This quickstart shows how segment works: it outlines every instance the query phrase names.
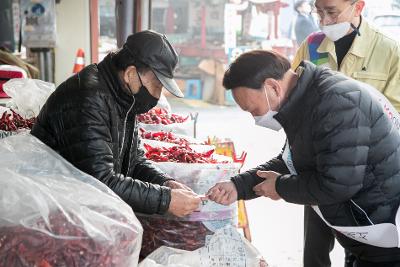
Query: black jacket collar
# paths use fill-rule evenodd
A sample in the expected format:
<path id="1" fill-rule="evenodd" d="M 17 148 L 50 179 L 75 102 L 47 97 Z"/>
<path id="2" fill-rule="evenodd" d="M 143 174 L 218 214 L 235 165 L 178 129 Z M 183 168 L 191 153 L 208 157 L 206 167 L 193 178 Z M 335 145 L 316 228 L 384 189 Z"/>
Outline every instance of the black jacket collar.
<path id="1" fill-rule="evenodd" d="M 125 115 L 133 103 L 133 97 L 127 93 L 125 88 L 120 78 L 119 79 L 118 71 L 114 65 L 112 61 L 112 54 L 109 54 L 97 65 L 100 73 L 101 78 L 104 80 L 105 84 L 110 91 L 118 105 L 122 108 L 122 111 Z"/>
<path id="2" fill-rule="evenodd" d="M 288 129 L 295 122 L 299 122 L 298 118 L 302 113 L 303 105 L 306 103 L 305 98 L 308 91 L 312 89 L 313 81 L 318 71 L 317 67 L 312 63 L 307 61 L 303 61 L 298 68 L 303 68 L 302 72 L 295 87 L 293 89 L 285 103 L 283 103 L 278 113 L 274 117 L 283 127 L 284 129 Z"/>

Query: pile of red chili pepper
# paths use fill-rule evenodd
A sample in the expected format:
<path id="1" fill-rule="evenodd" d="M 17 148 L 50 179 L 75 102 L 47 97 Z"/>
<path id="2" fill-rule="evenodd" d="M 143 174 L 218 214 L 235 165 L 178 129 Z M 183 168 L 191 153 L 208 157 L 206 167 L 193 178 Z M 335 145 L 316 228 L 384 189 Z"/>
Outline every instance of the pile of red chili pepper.
<path id="1" fill-rule="evenodd" d="M 196 221 L 181 221 L 172 219 L 156 218 L 139 215 L 138 218 L 143 227 L 143 234 L 142 247 L 140 253 L 140 258 L 143 259 L 159 247 L 166 246 L 189 251 L 195 250 L 201 247 L 205 246 L 206 236 L 214 233 L 207 229 L 202 222 Z"/>
<path id="2" fill-rule="evenodd" d="M 185 145 L 189 145 L 190 143 L 187 139 L 183 138 L 177 136 L 171 132 L 166 132 L 162 131 L 156 132 L 146 132 L 144 129 L 140 128 L 141 133 L 141 137 L 144 139 L 160 141 L 170 143 L 177 144 L 182 146 Z"/>
<path id="3" fill-rule="evenodd" d="M 220 162 L 213 158 L 214 149 L 208 151 L 203 153 L 199 153 L 194 151 L 191 147 L 187 145 L 179 146 L 175 146 L 170 148 L 160 147 L 153 147 L 145 143 L 144 146 L 147 151 L 145 154 L 145 157 L 150 160 L 157 162 L 166 162 L 189 163 L 213 163 L 211 164 L 220 163 L 227 163 L 225 162 Z"/>
<path id="4" fill-rule="evenodd" d="M 120 227 L 116 226 L 109 232 L 114 234 L 109 238 L 99 235 L 95 240 L 93 236 L 88 234 L 88 229 L 84 228 L 84 222 L 81 222 L 78 217 L 73 214 L 60 212 L 51 212 L 48 218 L 48 225 L 42 218 L 34 222 L 35 228 L 43 230 L 41 231 L 21 226 L 9 226 L 0 228 L 0 267 L 51 267 L 70 266 L 89 267 L 96 266 L 109 267 L 132 266 L 132 256 L 138 249 L 136 240 L 138 237 L 136 233 L 126 227 Z M 118 221 L 126 223 L 126 218 L 118 218 Z M 114 214 L 112 210 L 107 214 Z"/>
<path id="5" fill-rule="evenodd" d="M 152 109 L 146 113 L 138 115 L 138 121 L 145 124 L 160 124 L 167 125 L 175 123 L 182 123 L 188 120 L 189 116 L 185 117 L 175 114 L 171 114 L 167 112 L 167 110 L 160 108 L 157 107 Z"/>
<path id="6" fill-rule="evenodd" d="M 7 131 L 16 131 L 20 129 L 32 129 L 36 119 L 35 118 L 25 119 L 17 113 L 15 111 L 11 110 L 12 113 L 7 112 L 7 111 L 3 113 L 0 119 L 0 130 Z"/>

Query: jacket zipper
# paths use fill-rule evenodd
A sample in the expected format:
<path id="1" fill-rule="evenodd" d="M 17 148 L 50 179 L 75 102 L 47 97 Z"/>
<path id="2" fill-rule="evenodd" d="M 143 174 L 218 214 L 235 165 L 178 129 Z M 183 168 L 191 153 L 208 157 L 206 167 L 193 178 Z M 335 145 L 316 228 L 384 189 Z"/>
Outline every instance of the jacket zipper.
<path id="1" fill-rule="evenodd" d="M 135 98 L 133 97 L 134 100 L 132 105 L 131 106 L 128 110 L 125 117 L 124 122 L 123 131 L 123 135 L 121 151 L 118 153 L 118 157 L 119 171 L 121 174 L 122 168 L 123 158 L 121 163 L 121 155 L 124 151 L 124 149 L 126 133 L 127 120 L 130 112 L 135 104 Z M 132 138 L 132 143 L 133 141 L 133 136 Z M 129 166 L 128 164 L 128 168 L 129 170 Z M 131 151 L 127 152 L 130 153 L 130 152 Z M 129 157 L 129 159 L 130 162 L 130 159 Z M 130 157 L 130 154 L 129 156 Z"/>
<path id="2" fill-rule="evenodd" d="M 127 175 L 129 175 L 129 173 L 131 165 L 131 151 L 133 147 L 134 151 L 137 151 L 137 138 L 138 140 L 137 133 L 137 123 L 136 114 L 135 116 L 135 123 L 133 131 L 133 135 L 132 137 L 130 149 L 128 153 L 129 153 L 128 162 Z M 134 147 L 133 146 L 134 141 L 136 138 L 136 143 Z"/>

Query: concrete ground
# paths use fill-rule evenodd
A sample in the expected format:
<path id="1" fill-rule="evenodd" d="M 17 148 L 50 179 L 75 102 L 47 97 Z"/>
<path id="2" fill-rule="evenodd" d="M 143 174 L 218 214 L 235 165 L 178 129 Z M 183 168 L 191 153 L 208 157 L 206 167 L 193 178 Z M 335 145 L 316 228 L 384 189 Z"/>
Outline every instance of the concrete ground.
<path id="1" fill-rule="evenodd" d="M 232 139 L 238 152 L 245 151 L 249 153 L 243 171 L 266 161 L 279 153 L 284 143 L 285 137 L 283 130 L 276 132 L 255 125 L 251 115 L 242 111 L 237 107 L 223 107 L 211 105 L 200 101 L 188 100 L 169 99 L 173 112 L 178 113 L 199 112 L 197 128 L 198 138 L 205 140 L 208 136 L 226 137 Z M 293 267 L 302 266 L 303 219 L 303 206 L 286 203 L 284 200 L 274 201 L 264 198 L 260 198 L 246 202 L 253 244 L 262 254 L 271 267 Z M 344 252 L 340 245 L 336 243 L 334 251 L 331 253 L 332 267 L 343 267 Z"/>

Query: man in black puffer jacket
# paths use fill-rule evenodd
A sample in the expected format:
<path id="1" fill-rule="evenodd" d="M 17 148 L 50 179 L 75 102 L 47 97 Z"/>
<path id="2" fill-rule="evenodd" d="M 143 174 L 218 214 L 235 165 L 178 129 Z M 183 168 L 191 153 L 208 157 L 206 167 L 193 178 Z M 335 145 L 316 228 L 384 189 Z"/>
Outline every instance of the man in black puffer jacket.
<path id="1" fill-rule="evenodd" d="M 290 63 L 286 58 L 272 51 L 253 51 L 240 55 L 224 75 L 224 86 L 232 89 L 233 96 L 240 107 L 253 115 L 257 125 L 276 130 L 283 128 L 287 136 L 287 142 L 280 155 L 266 163 L 212 187 L 208 194 L 210 199 L 222 204 L 229 204 L 238 199 L 253 199 L 261 195 L 276 200 L 281 198 L 288 202 L 313 206 L 313 215 L 327 223 L 334 230 L 337 240 L 357 257 L 355 266 L 392 266 L 400 266 L 400 251 L 395 223 L 396 214 L 400 203 L 400 145 L 399 118 L 396 111 L 383 96 L 370 86 L 351 79 L 341 74 L 308 62 L 303 62 L 296 72 L 290 70 Z M 377 228 L 377 224 L 390 223 L 387 236 Z M 374 239 L 371 234 L 377 234 L 378 238 Z"/>
<path id="2" fill-rule="evenodd" d="M 129 36 L 123 48 L 115 54 L 111 53 L 100 63 L 87 66 L 80 72 L 63 82 L 49 98 L 39 114 L 37 121 L 31 133 L 60 154 L 77 168 L 95 177 L 108 186 L 137 212 L 152 214 L 163 214 L 168 211 L 177 216 L 185 216 L 197 209 L 201 201 L 199 197 L 186 186 L 177 182 L 163 173 L 144 158 L 143 153 L 139 146 L 139 139 L 136 118 L 137 114 L 145 113 L 157 104 L 163 86 L 177 97 L 183 96 L 173 78 L 173 73 L 178 61 L 177 54 L 165 36 L 152 31 L 144 31 Z"/>

